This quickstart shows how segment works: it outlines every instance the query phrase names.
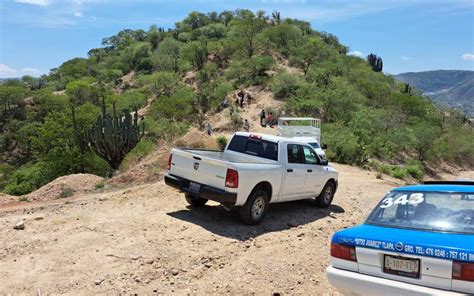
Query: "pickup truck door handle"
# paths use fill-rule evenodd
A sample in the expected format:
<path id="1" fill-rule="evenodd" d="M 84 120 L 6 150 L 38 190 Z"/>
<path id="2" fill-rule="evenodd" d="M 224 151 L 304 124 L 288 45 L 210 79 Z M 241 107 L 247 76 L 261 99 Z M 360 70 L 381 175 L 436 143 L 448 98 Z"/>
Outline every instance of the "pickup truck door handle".
<path id="1" fill-rule="evenodd" d="M 312 169 L 308 169 L 307 172 L 312 172 L 313 170 Z"/>
<path id="2" fill-rule="evenodd" d="M 193 155 L 193 159 L 197 160 L 201 160 L 201 158 L 194 156 Z"/>
<path id="3" fill-rule="evenodd" d="M 293 172 L 293 169 L 287 169 L 287 172 Z"/>

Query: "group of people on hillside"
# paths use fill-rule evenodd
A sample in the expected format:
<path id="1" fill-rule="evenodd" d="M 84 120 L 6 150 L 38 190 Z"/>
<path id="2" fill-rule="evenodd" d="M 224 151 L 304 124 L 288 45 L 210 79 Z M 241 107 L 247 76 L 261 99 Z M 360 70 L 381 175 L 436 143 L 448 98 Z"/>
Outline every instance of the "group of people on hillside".
<path id="1" fill-rule="evenodd" d="M 250 93 L 243 91 L 245 90 L 240 89 L 237 95 L 236 101 L 235 101 L 238 106 L 243 109 L 244 107 L 244 103 L 246 103 L 247 105 L 251 105 L 250 104 L 253 99 L 252 95 Z"/>
<path id="2" fill-rule="evenodd" d="M 248 106 L 254 98 L 250 93 L 241 89 L 237 92 L 235 103 L 237 107 L 244 108 L 244 104 Z M 260 113 L 260 124 L 263 126 L 270 125 L 270 127 L 273 127 L 273 116 L 271 111 L 267 117 L 264 110 Z M 225 96 L 221 104 L 222 109 L 226 109 L 229 105 L 229 101 L 228 96 Z M 212 135 L 213 128 L 210 122 L 207 122 L 205 129 L 207 134 Z M 243 130 L 247 132 L 250 130 L 250 123 L 246 118 L 243 123 Z M 230 106 L 230 115 L 234 114 L 234 106 Z"/>
<path id="3" fill-rule="evenodd" d="M 268 124 L 272 129 L 273 127 L 273 120 L 274 122 L 273 114 L 274 113 L 270 112 L 267 117 L 265 110 L 263 108 L 262 111 L 260 113 L 260 124 L 262 127 L 266 127 Z"/>

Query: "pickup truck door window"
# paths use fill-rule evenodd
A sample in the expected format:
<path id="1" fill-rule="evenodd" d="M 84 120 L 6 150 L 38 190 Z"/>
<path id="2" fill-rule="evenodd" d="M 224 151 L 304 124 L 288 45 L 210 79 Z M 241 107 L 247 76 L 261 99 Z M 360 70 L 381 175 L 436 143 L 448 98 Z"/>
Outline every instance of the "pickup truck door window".
<path id="1" fill-rule="evenodd" d="M 311 196 L 315 196 L 319 194 L 322 189 L 323 184 L 324 180 L 323 176 L 324 172 L 324 167 L 319 164 L 319 158 L 311 147 L 307 146 L 303 146 L 303 150 L 305 162 L 306 172 L 306 179 L 305 183 L 306 193 Z"/>
<path id="2" fill-rule="evenodd" d="M 306 171 L 302 145 L 294 144 L 287 144 L 287 162 L 286 169 L 283 173 L 285 174 L 283 192 L 281 196 L 281 200 L 290 200 L 295 199 L 304 198 L 304 193 L 306 190 L 304 187 L 306 175 Z"/>

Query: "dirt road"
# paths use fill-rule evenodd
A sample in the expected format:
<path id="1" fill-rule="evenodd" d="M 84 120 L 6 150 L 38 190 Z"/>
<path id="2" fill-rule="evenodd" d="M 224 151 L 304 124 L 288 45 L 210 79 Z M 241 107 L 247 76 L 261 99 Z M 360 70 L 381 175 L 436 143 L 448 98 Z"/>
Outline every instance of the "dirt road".
<path id="1" fill-rule="evenodd" d="M 91 194 L 36 205 L 31 203 L 21 206 L 0 209 L 0 294 L 116 294 L 120 293 L 197 295 L 216 294 L 270 295 L 274 293 L 299 295 L 336 294 L 327 281 L 324 271 L 329 262 L 330 237 L 334 231 L 362 222 L 369 211 L 385 192 L 396 185 L 396 180 L 377 180 L 374 173 L 343 165 L 335 165 L 340 172 L 340 185 L 332 207 L 323 210 L 316 208 L 311 200 L 272 205 L 264 222 L 260 226 L 252 227 L 241 224 L 236 214 L 227 212 L 215 203 L 193 211 L 187 207 L 182 195 L 160 183 Z M 14 230 L 13 227 L 19 219 L 25 219 L 25 230 Z"/>

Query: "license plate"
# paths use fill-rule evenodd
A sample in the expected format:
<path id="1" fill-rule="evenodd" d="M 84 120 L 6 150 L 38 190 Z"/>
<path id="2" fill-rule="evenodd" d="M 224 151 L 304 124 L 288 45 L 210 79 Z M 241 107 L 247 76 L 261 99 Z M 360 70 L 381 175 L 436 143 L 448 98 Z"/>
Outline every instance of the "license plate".
<path id="1" fill-rule="evenodd" d="M 397 275 L 415 278 L 420 278 L 420 260 L 416 259 L 399 256 L 384 255 L 384 264 L 383 268 L 385 273 L 395 274 Z"/>
<path id="2" fill-rule="evenodd" d="M 200 189 L 201 185 L 197 183 L 191 182 L 189 184 L 189 190 L 194 193 L 199 193 L 200 191 Z"/>

